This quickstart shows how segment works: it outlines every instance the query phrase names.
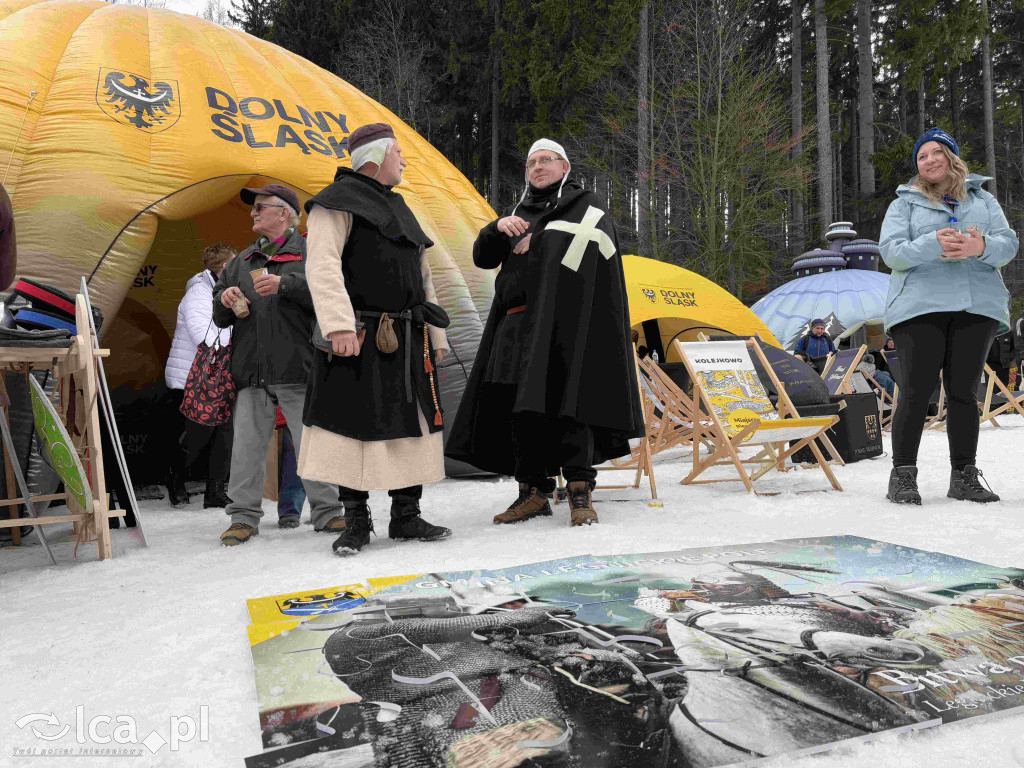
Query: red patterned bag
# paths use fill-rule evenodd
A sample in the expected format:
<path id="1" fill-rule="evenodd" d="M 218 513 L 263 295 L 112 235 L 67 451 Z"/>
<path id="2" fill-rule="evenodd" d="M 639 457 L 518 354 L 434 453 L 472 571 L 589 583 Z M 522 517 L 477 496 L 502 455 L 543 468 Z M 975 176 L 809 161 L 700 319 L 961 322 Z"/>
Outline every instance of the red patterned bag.
<path id="1" fill-rule="evenodd" d="M 188 419 L 204 425 L 213 426 L 225 424 L 230 420 L 232 408 L 237 393 L 235 383 L 230 373 L 231 345 L 221 346 L 219 339 L 209 346 L 205 340 L 198 345 L 197 352 L 185 382 L 183 398 L 180 411 Z"/>

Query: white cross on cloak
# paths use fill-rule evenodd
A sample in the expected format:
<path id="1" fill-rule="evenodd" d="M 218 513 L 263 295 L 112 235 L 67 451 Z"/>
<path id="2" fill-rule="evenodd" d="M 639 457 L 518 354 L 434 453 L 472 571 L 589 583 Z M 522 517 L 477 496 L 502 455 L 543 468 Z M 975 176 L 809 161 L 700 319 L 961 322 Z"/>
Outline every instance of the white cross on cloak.
<path id="1" fill-rule="evenodd" d="M 605 212 L 593 206 L 589 206 L 581 222 L 576 224 L 560 220 L 552 221 L 546 225 L 546 230 L 556 230 L 565 232 L 575 235 L 561 261 L 562 265 L 574 271 L 578 271 L 587 247 L 592 242 L 597 242 L 600 252 L 606 260 L 611 258 L 615 253 L 615 245 L 607 233 L 595 226 L 603 216 Z"/>

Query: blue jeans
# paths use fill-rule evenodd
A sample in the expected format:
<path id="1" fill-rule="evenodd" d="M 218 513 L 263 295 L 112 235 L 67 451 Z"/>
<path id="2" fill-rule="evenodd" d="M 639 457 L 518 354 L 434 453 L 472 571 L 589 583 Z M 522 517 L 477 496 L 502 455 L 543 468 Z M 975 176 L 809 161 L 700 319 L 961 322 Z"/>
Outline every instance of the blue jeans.
<path id="1" fill-rule="evenodd" d="M 300 515 L 306 498 L 306 494 L 301 480 L 296 473 L 297 461 L 295 448 L 291 433 L 287 425 L 281 428 L 281 456 L 278 511 L 279 518 L 289 515 Z"/>
<path id="2" fill-rule="evenodd" d="M 884 388 L 888 395 L 892 397 L 894 393 L 895 383 L 890 374 L 886 371 L 882 371 L 876 370 L 874 376 L 875 381 Z"/>

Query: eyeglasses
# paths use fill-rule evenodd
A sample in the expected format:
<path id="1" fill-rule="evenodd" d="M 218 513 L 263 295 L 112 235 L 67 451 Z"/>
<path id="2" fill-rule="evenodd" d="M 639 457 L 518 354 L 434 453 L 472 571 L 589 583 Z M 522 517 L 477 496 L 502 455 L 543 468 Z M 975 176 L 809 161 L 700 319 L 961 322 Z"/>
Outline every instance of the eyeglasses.
<path id="1" fill-rule="evenodd" d="M 281 204 L 257 203 L 253 205 L 252 210 L 258 214 L 265 208 L 273 207 L 280 208 L 284 208 L 286 205 Z"/>
<path id="2" fill-rule="evenodd" d="M 560 158 L 548 156 L 542 156 L 537 158 L 529 160 L 526 165 L 527 169 L 531 170 L 538 165 L 546 166 Z"/>

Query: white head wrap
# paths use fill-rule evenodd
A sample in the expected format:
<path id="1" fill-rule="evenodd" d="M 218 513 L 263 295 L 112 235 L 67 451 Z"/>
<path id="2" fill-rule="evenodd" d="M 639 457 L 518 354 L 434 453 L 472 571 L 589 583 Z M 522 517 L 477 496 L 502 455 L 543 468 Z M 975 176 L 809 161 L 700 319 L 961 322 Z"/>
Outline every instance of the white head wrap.
<path id="1" fill-rule="evenodd" d="M 557 198 L 560 198 L 561 192 L 571 170 L 571 164 L 563 147 L 558 143 L 546 138 L 541 138 L 534 142 L 529 151 L 527 156 L 527 160 L 535 153 L 539 151 L 550 151 L 570 165 L 562 179 L 558 189 Z M 529 190 L 529 169 L 525 169 L 524 173 L 527 182 L 527 186 L 512 213 L 514 215 L 520 203 L 524 200 L 526 195 Z"/>
<path id="2" fill-rule="evenodd" d="M 352 166 L 353 170 L 357 170 L 363 165 L 368 162 L 374 162 L 378 167 L 378 172 L 388 151 L 395 140 L 389 137 L 385 137 L 362 145 L 351 152 Z"/>

